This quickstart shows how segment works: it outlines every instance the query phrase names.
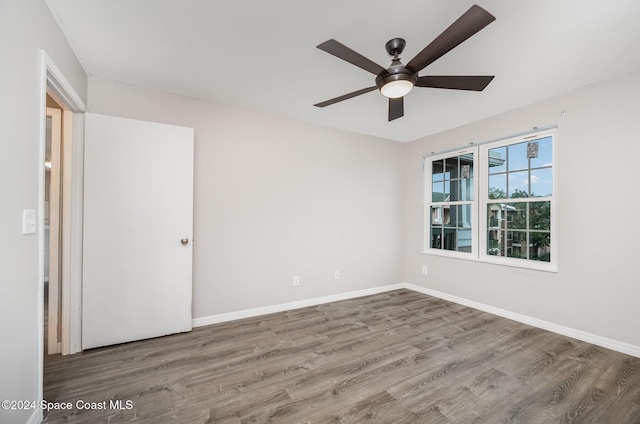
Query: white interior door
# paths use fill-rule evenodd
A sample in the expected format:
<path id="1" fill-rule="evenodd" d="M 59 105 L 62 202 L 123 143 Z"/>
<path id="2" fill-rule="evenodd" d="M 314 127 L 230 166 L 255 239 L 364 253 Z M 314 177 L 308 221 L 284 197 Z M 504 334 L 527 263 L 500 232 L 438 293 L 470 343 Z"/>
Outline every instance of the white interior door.
<path id="1" fill-rule="evenodd" d="M 85 139 L 82 345 L 84 349 L 138 340 L 191 330 L 192 280 L 193 172 L 193 129 L 86 113 L 85 121 Z"/>

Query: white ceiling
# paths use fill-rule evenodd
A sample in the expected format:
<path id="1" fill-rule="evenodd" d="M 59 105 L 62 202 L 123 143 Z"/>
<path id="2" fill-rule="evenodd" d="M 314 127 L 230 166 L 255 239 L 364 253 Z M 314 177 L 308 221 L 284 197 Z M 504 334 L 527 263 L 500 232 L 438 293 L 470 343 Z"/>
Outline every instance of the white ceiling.
<path id="1" fill-rule="evenodd" d="M 312 105 L 374 84 L 375 76 L 314 47 L 332 37 L 386 68 L 391 64 L 383 45 L 391 38 L 402 37 L 408 42 L 402 60 L 406 63 L 475 3 L 467 0 L 327 0 L 317 1 L 285 0 L 46 0 L 87 74 L 143 87 L 400 141 L 410 141 L 548 98 L 599 81 L 640 69 L 640 0 L 479 0 L 475 2 L 495 16 L 496 21 L 422 71 L 419 75 L 496 75 L 495 79 L 482 93 L 417 87 L 405 97 L 405 117 L 387 122 L 387 100 L 377 90 L 322 109 Z"/>

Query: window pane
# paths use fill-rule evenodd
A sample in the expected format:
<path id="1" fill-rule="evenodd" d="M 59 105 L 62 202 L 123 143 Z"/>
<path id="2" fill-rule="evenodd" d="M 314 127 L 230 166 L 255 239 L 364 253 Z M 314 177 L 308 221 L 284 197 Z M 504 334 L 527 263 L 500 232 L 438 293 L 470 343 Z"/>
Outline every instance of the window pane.
<path id="1" fill-rule="evenodd" d="M 487 214 L 488 220 L 487 224 L 490 229 L 497 229 L 504 228 L 505 210 L 504 205 L 498 204 L 488 204 L 487 207 Z"/>
<path id="2" fill-rule="evenodd" d="M 505 232 L 497 229 L 489 229 L 487 235 L 487 254 L 497 256 L 504 256 L 504 236 Z"/>
<path id="3" fill-rule="evenodd" d="M 488 195 L 489 199 L 497 199 L 506 198 L 506 192 L 507 188 L 506 183 L 506 174 L 500 174 L 494 175 L 489 176 L 489 191 Z"/>
<path id="4" fill-rule="evenodd" d="M 531 170 L 531 197 L 545 197 L 553 195 L 552 172 L 552 168 L 542 168 L 542 169 Z"/>
<path id="5" fill-rule="evenodd" d="M 447 201 L 447 202 L 451 200 L 451 182 L 446 180 L 444 182 L 444 197 L 443 201 Z"/>
<path id="6" fill-rule="evenodd" d="M 464 179 L 460 181 L 460 200 L 466 201 L 470 201 L 473 200 L 473 179 L 469 178 L 468 179 Z"/>
<path id="7" fill-rule="evenodd" d="M 450 169 L 453 164 L 453 159 L 449 158 L 442 161 L 444 166 L 443 171 L 444 172 L 443 177 L 445 180 L 449 180 L 451 178 Z"/>
<path id="8" fill-rule="evenodd" d="M 454 179 L 459 178 L 460 173 L 459 172 L 459 161 L 458 157 L 452 157 L 454 158 L 450 158 L 446 159 L 446 168 L 445 179 Z"/>
<path id="9" fill-rule="evenodd" d="M 527 233 L 523 231 L 507 231 L 507 257 L 527 259 Z"/>
<path id="10" fill-rule="evenodd" d="M 456 248 L 456 229 L 451 229 L 445 228 L 444 231 L 444 235 L 443 248 L 446 250 L 455 250 Z"/>
<path id="11" fill-rule="evenodd" d="M 463 227 L 467 228 L 472 226 L 472 208 L 470 204 L 466 204 L 457 206 L 458 211 L 457 220 L 457 227 Z"/>
<path id="12" fill-rule="evenodd" d="M 466 162 L 462 156 L 461 158 L 461 178 L 459 184 L 460 189 L 459 198 L 461 200 L 473 200 L 473 177 L 474 173 L 473 168 L 473 162 Z"/>
<path id="13" fill-rule="evenodd" d="M 550 246 L 551 240 L 551 236 L 549 232 L 534 232 L 529 233 L 530 238 L 531 250 L 530 255 L 530 259 L 535 260 L 546 262 L 550 262 L 550 255 L 551 251 Z"/>
<path id="14" fill-rule="evenodd" d="M 458 213 L 457 212 L 457 206 L 443 206 L 443 224 L 446 226 L 452 227 L 456 227 Z"/>
<path id="15" fill-rule="evenodd" d="M 529 166 L 527 153 L 528 147 L 528 142 L 523 142 L 508 146 L 508 158 L 507 163 L 508 171 L 512 171 L 528 169 Z"/>
<path id="16" fill-rule="evenodd" d="M 443 221 L 443 225 L 450 225 L 451 221 L 451 215 L 450 211 L 451 207 L 449 206 L 442 206 Z"/>
<path id="17" fill-rule="evenodd" d="M 433 227 L 435 228 L 431 228 L 431 248 L 440 249 L 442 248 L 442 229 L 439 227 Z"/>
<path id="18" fill-rule="evenodd" d="M 435 202 L 440 202 L 444 201 L 445 196 L 444 195 L 444 183 L 442 182 L 436 182 L 432 183 L 432 201 Z"/>
<path id="19" fill-rule="evenodd" d="M 550 231 L 551 227 L 551 207 L 550 202 L 531 202 L 529 205 L 529 229 L 534 230 L 539 230 Z"/>
<path id="20" fill-rule="evenodd" d="M 468 178 L 473 175 L 473 161 L 474 155 L 473 153 L 470 153 L 459 156 L 461 171 L 460 179 L 461 178 Z M 464 166 L 468 166 L 470 171 L 469 175 L 465 175 Z"/>
<path id="21" fill-rule="evenodd" d="M 444 175 L 443 160 L 437 160 L 439 161 L 434 161 L 432 164 L 432 181 L 441 181 L 444 179 Z"/>
<path id="22" fill-rule="evenodd" d="M 508 174 L 509 198 L 524 198 L 529 197 L 528 178 L 528 171 L 522 172 L 512 172 Z"/>
<path id="23" fill-rule="evenodd" d="M 441 225 L 443 224 L 443 207 L 441 206 L 432 206 L 431 209 L 430 221 L 432 226 Z"/>
<path id="24" fill-rule="evenodd" d="M 530 159 L 531 168 L 548 167 L 552 166 L 552 137 L 546 137 L 544 138 L 535 140 L 533 141 L 538 143 L 538 157 Z"/>
<path id="25" fill-rule="evenodd" d="M 527 230 L 527 203 L 512 203 L 506 205 L 507 213 L 507 228 L 512 229 L 520 229 Z"/>
<path id="26" fill-rule="evenodd" d="M 459 186 L 460 180 L 453 180 L 449 182 L 450 191 L 450 195 L 449 200 L 452 201 L 457 201 L 461 200 L 460 197 L 460 191 Z"/>
<path id="27" fill-rule="evenodd" d="M 471 253 L 472 249 L 472 229 L 458 229 L 458 251 Z"/>
<path id="28" fill-rule="evenodd" d="M 489 152 L 488 163 L 489 161 L 489 174 L 493 174 L 507 171 L 506 170 L 506 147 L 503 146 L 498 148 L 490 149 Z"/>

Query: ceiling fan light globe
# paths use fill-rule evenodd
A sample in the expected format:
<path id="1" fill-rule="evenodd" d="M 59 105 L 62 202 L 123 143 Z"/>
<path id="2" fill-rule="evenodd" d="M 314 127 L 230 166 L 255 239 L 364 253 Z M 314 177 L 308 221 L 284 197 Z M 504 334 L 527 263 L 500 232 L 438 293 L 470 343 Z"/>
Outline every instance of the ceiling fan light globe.
<path id="1" fill-rule="evenodd" d="M 386 97 L 391 98 L 399 98 L 404 96 L 410 92 L 413 89 L 414 85 L 410 80 L 401 80 L 390 81 L 380 88 L 381 93 Z"/>

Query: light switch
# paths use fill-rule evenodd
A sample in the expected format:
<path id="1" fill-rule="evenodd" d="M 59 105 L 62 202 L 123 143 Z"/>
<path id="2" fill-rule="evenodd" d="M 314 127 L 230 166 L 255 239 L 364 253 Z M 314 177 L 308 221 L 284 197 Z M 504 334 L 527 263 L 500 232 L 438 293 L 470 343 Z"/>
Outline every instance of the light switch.
<path id="1" fill-rule="evenodd" d="M 23 235 L 30 234 L 34 234 L 36 231 L 36 215 L 35 210 L 23 210 Z"/>

